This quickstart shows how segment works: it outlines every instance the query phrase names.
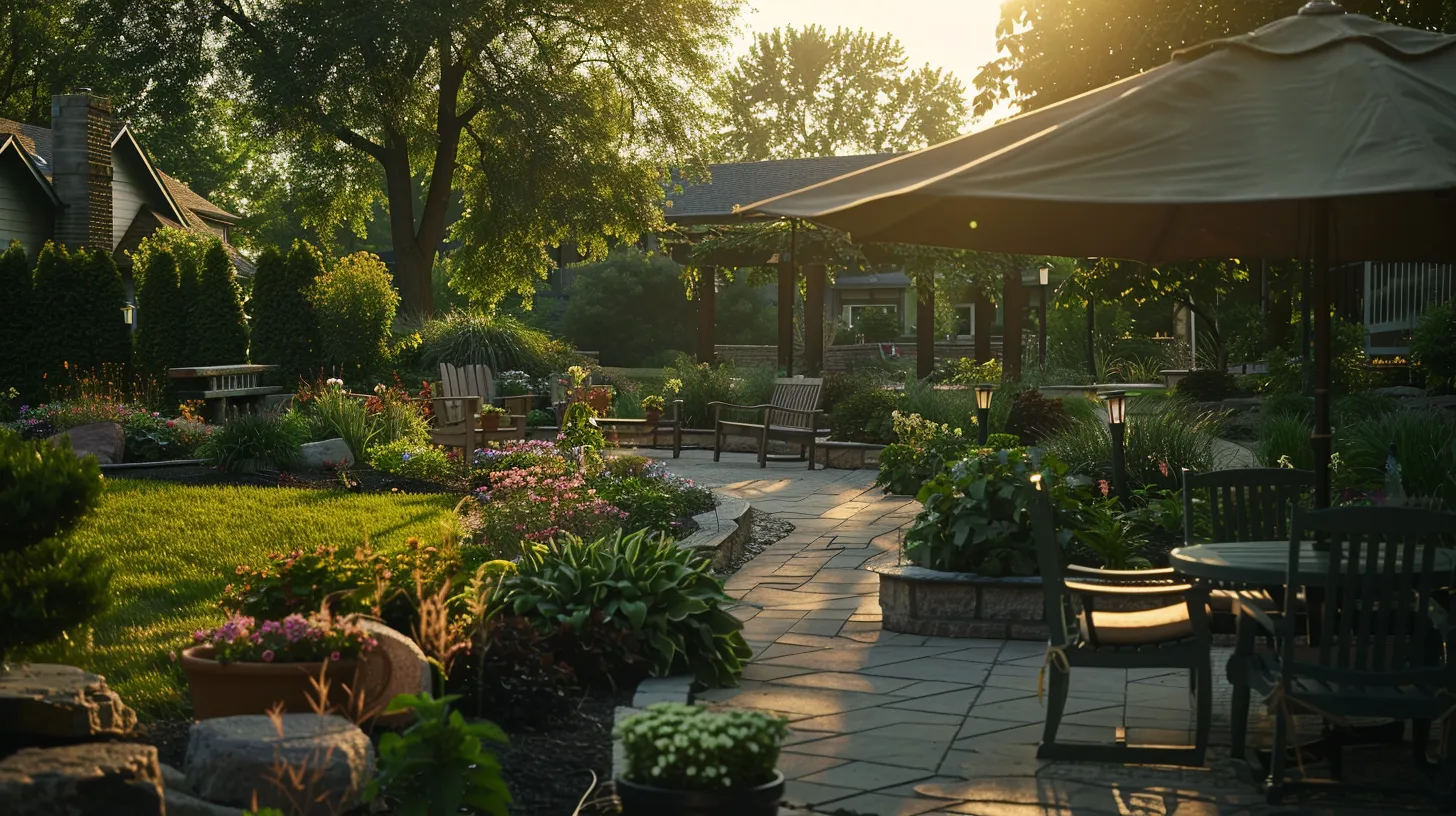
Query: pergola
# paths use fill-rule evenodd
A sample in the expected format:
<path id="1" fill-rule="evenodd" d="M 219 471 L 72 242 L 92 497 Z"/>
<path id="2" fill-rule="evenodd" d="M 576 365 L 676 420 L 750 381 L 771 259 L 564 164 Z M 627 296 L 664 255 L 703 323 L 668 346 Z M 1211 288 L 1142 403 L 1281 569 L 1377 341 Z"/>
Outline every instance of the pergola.
<path id="1" fill-rule="evenodd" d="M 681 190 L 669 194 L 665 218 L 673 234 L 664 237 L 676 262 L 697 268 L 701 279 L 694 295 L 698 312 L 697 360 L 709 363 L 714 357 L 717 270 L 747 267 L 776 267 L 778 296 L 777 366 L 791 376 L 796 373 L 817 376 L 823 372 L 826 269 L 831 261 L 820 244 L 802 239 L 795 221 L 790 224 L 788 241 L 784 246 L 706 250 L 697 243 L 720 227 L 743 227 L 740 207 L 879 164 L 894 154 L 872 154 L 710 165 L 710 183 L 681 182 Z M 916 353 L 918 376 L 928 376 L 935 363 L 934 280 L 927 277 L 917 281 Z M 1008 276 L 1005 291 L 1006 315 L 1003 354 L 1009 367 L 1021 360 L 1021 307 L 1026 305 L 1024 289 L 1017 276 Z M 974 355 L 979 362 L 991 359 L 990 326 L 994 322 L 995 304 L 984 297 L 976 297 Z M 799 274 L 804 278 L 804 372 L 794 371 L 793 310 Z M 889 260 L 872 245 L 862 248 L 869 261 Z"/>

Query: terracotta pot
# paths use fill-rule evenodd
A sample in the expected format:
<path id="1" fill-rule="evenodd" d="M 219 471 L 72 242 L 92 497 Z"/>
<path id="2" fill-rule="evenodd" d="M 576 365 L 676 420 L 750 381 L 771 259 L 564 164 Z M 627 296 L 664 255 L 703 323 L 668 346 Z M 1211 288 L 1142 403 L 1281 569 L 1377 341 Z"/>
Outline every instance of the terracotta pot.
<path id="1" fill-rule="evenodd" d="M 623 816 L 649 816 L 657 814 L 672 814 L 676 816 L 776 816 L 785 786 L 785 779 L 781 772 L 775 771 L 775 779 L 766 784 L 751 788 L 734 788 L 711 791 L 682 791 L 643 785 L 618 777 L 615 782 L 616 792 L 621 799 Z"/>
<path id="2" fill-rule="evenodd" d="M 481 420 L 481 426 L 484 431 L 495 431 L 499 429 L 501 415 L 493 412 L 482 414 Z"/>
<path id="3" fill-rule="evenodd" d="M 263 714 L 280 701 L 288 713 L 305 713 L 314 710 L 309 698 L 314 688 L 311 680 L 318 679 L 326 663 L 283 663 L 221 662 L 211 659 L 215 649 L 208 644 L 186 648 L 178 659 L 187 678 L 196 720 L 247 714 Z M 356 660 L 350 658 L 328 663 L 325 675 L 330 683 L 329 705 L 342 710 L 348 705 L 348 694 L 344 686 L 355 686 Z"/>
<path id="4" fill-rule="evenodd" d="M 645 418 L 648 424 L 655 426 L 661 421 L 662 411 L 659 409 L 645 409 Z"/>

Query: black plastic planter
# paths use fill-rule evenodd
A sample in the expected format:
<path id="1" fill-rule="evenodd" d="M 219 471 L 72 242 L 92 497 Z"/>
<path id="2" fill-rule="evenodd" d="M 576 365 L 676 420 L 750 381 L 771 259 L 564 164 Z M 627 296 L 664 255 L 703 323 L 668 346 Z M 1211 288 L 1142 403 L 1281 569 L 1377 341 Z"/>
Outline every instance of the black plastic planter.
<path id="1" fill-rule="evenodd" d="M 777 816 L 785 785 L 785 779 L 781 772 L 775 771 L 775 778 L 771 782 L 752 788 L 725 789 L 718 791 L 689 791 L 666 789 L 635 783 L 620 777 L 616 779 L 616 791 L 622 803 L 624 816 L 744 816 Z"/>

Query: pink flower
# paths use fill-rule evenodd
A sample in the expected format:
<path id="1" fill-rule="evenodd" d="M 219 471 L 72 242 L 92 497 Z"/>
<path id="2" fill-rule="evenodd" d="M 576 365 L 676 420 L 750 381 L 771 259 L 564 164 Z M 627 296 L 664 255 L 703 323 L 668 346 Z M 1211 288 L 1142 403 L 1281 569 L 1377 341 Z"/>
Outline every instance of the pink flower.
<path id="1" fill-rule="evenodd" d="M 1102 496 L 1105 497 L 1109 495 L 1110 491 L 1110 487 L 1109 482 L 1105 479 L 1099 479 L 1097 484 Z"/>
<path id="2" fill-rule="evenodd" d="M 261 655 L 261 659 L 265 662 L 273 662 L 275 655 L 274 651 L 270 649 L 271 650 L 264 650 Z"/>
<path id="3" fill-rule="evenodd" d="M 330 657 L 331 661 L 338 662 L 341 658 L 341 653 L 336 650 L 331 653 Z"/>
<path id="4" fill-rule="evenodd" d="M 1167 477 L 1169 474 L 1169 467 L 1167 461 L 1163 461 L 1159 463 L 1159 468 L 1162 476 Z"/>

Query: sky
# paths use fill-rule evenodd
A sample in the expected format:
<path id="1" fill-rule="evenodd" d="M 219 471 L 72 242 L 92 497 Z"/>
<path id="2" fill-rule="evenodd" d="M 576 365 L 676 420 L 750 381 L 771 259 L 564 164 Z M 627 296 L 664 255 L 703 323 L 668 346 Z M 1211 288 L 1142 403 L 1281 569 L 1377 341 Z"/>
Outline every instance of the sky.
<path id="1" fill-rule="evenodd" d="M 789 25 L 819 24 L 830 30 L 843 27 L 893 35 L 903 44 L 910 67 L 925 65 L 951 70 L 967 88 L 968 100 L 972 92 L 972 82 L 981 65 L 996 58 L 995 32 L 1000 10 L 1000 0 L 748 0 L 748 6 L 738 19 L 739 31 L 734 44 L 734 57 L 746 53 L 754 34 Z M 988 125 L 1009 114 L 1009 110 L 992 112 L 979 126 Z"/>

